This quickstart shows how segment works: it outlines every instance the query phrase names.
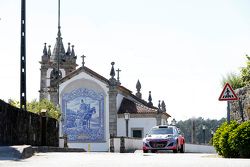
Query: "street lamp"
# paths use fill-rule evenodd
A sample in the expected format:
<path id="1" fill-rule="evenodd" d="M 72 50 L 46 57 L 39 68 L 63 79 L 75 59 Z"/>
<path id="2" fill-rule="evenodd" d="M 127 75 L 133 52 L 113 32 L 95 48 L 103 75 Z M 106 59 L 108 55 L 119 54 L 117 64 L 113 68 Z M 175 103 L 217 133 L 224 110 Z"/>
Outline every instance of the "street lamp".
<path id="1" fill-rule="evenodd" d="M 128 137 L 128 122 L 130 118 L 130 113 L 127 112 L 127 110 L 124 114 L 124 118 L 126 122 L 126 137 Z"/>
<path id="2" fill-rule="evenodd" d="M 46 117 L 47 110 L 45 109 L 41 109 L 41 111 L 40 112 L 42 117 Z"/>
<path id="3" fill-rule="evenodd" d="M 205 138 L 205 134 L 206 126 L 205 125 L 202 125 L 203 135 L 204 141 L 204 145 L 206 142 Z"/>
<path id="4" fill-rule="evenodd" d="M 211 132 L 211 141 L 213 145 L 213 137 L 215 132 L 213 130 L 209 131 Z"/>
<path id="5" fill-rule="evenodd" d="M 42 146 L 46 146 L 47 144 L 47 136 L 46 131 L 47 133 L 47 110 L 45 109 L 41 109 L 40 113 L 42 117 L 41 118 L 41 128 L 42 126 L 41 135 L 41 142 Z"/>

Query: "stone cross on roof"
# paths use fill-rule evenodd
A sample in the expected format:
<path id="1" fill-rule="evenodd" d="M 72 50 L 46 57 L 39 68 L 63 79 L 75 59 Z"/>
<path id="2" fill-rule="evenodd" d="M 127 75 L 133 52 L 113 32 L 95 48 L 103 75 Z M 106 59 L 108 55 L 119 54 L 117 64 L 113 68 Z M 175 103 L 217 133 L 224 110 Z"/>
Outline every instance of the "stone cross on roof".
<path id="1" fill-rule="evenodd" d="M 116 70 L 117 72 L 117 80 L 118 84 L 122 84 L 120 82 L 120 76 L 119 75 L 121 71 L 118 67 L 118 70 Z"/>
<path id="2" fill-rule="evenodd" d="M 84 62 L 86 56 L 84 55 L 80 56 L 82 57 L 82 66 L 83 68 L 85 64 L 85 60 Z"/>

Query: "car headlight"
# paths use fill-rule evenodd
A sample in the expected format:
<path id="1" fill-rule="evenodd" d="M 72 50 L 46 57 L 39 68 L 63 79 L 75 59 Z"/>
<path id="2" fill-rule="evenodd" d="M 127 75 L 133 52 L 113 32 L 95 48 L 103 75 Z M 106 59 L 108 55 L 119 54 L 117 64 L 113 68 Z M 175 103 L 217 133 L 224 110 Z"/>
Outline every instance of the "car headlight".
<path id="1" fill-rule="evenodd" d="M 171 135 L 166 136 L 169 138 L 173 138 L 175 136 Z"/>

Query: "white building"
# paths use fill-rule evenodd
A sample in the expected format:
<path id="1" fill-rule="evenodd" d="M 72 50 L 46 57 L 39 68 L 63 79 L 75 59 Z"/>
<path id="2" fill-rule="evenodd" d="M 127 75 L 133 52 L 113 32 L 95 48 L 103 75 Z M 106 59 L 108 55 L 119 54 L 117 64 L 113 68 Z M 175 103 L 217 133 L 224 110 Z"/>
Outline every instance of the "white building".
<path id="1" fill-rule="evenodd" d="M 134 137 L 138 137 L 142 138 L 150 129 L 152 127 L 159 124 L 166 124 L 169 116 L 164 110 L 164 102 L 160 105 L 160 109 L 153 106 L 151 101 L 147 102 L 141 99 L 140 96 L 133 95 L 131 91 L 120 85 L 118 81 L 114 77 L 114 75 L 108 80 L 85 66 L 82 66 L 60 80 L 60 104 L 62 111 L 62 119 L 60 125 L 60 137 L 67 133 L 68 139 L 68 146 L 71 148 L 83 148 L 87 150 L 90 144 L 92 151 L 109 151 L 109 141 L 110 137 L 117 137 L 121 136 Z M 114 71 L 114 68 L 112 64 L 111 75 Z M 140 85 L 138 81 L 137 87 Z M 151 95 L 149 95 L 149 99 L 151 99 Z M 140 94 L 138 90 L 137 95 Z"/>
<path id="2" fill-rule="evenodd" d="M 161 124 L 166 124 L 170 115 L 166 113 L 165 105 L 164 101 L 155 108 L 152 103 L 151 92 L 149 94 L 148 103 L 141 98 L 140 90 L 141 86 L 139 79 L 136 85 L 137 91 L 136 95 L 126 88 L 122 86 L 119 80 L 119 68 L 117 78 L 115 78 L 115 71 L 113 61 L 110 74 L 110 79 L 107 79 L 85 66 L 84 65 L 84 56 L 82 66 L 77 69 L 76 58 L 74 47 L 69 44 L 66 52 L 65 51 L 61 35 L 61 28 L 59 24 L 56 44 L 51 54 L 51 47 L 45 44 L 42 57 L 41 63 L 40 101 L 45 98 L 57 105 L 59 101 L 62 114 L 60 122 L 60 137 L 66 134 L 67 138 L 68 146 L 72 148 L 83 148 L 87 150 L 91 144 L 91 151 L 109 151 L 109 138 L 123 136 L 132 137 L 138 137 L 142 138 L 149 130 L 153 126 Z"/>

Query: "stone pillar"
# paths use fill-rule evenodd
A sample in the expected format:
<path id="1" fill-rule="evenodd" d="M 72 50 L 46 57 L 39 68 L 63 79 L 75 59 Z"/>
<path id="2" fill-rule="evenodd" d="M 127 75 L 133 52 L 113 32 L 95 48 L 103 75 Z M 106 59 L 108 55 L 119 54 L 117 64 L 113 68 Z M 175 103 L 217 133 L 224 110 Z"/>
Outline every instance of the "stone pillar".
<path id="1" fill-rule="evenodd" d="M 110 152 L 114 152 L 114 138 L 112 137 L 110 137 L 110 151 L 109 149 Z"/>
<path id="2" fill-rule="evenodd" d="M 47 85 L 46 86 L 47 78 L 47 72 L 48 68 L 44 65 L 42 63 L 41 67 L 40 72 L 41 70 L 40 86 L 40 90 L 39 91 L 40 95 L 39 99 L 42 100 L 42 99 L 46 99 L 48 98 Z"/>
<path id="3" fill-rule="evenodd" d="M 126 152 L 125 145 L 125 139 L 126 138 L 122 137 L 120 139 L 120 153 L 125 153 Z"/>
<path id="4" fill-rule="evenodd" d="M 115 74 L 114 65 L 116 63 L 112 62 L 111 65 L 112 65 L 110 73 L 111 78 L 109 80 L 109 93 L 108 91 L 109 97 L 109 132 L 111 137 L 113 137 L 117 136 L 117 96 L 118 92 L 117 89 L 118 83 L 116 79 L 114 78 Z"/>
<path id="5" fill-rule="evenodd" d="M 156 117 L 156 119 L 157 125 L 161 125 L 161 114 L 157 114 Z"/>
<path id="6" fill-rule="evenodd" d="M 109 89 L 109 93 L 108 91 L 109 97 L 109 132 L 112 137 L 118 136 L 117 135 L 117 104 L 116 106 L 117 102 L 117 98 L 116 100 L 118 92 L 116 88 L 116 86 L 110 86 Z"/>
<path id="7" fill-rule="evenodd" d="M 58 104 L 58 94 L 56 89 L 54 88 L 50 88 L 49 95 L 50 93 L 50 100 L 56 107 Z"/>

